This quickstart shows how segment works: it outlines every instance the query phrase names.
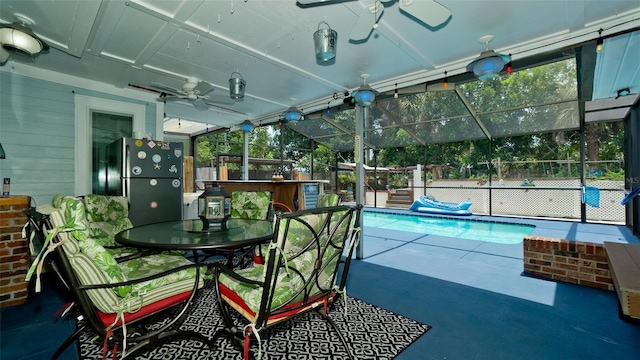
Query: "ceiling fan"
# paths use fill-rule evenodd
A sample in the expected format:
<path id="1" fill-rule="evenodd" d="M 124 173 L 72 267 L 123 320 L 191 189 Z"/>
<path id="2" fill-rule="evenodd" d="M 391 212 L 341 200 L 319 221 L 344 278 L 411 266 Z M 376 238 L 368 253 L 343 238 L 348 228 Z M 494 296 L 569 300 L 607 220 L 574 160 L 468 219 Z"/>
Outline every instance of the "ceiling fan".
<path id="1" fill-rule="evenodd" d="M 160 83 L 151 83 L 150 86 L 160 93 L 159 99 L 164 101 L 183 100 L 188 100 L 199 110 L 207 110 L 210 103 L 234 104 L 236 101 L 228 96 L 211 94 L 214 90 L 213 86 L 207 82 L 198 79 L 194 77 L 190 77 L 180 90 L 171 87 Z"/>
<path id="2" fill-rule="evenodd" d="M 436 27 L 446 22 L 452 14 L 450 9 L 433 0 L 398 0 L 400 11 L 410 17 L 431 27 Z M 349 39 L 355 41 L 359 41 L 366 40 L 373 29 L 377 27 L 377 23 L 381 16 L 384 10 L 384 4 L 395 2 L 397 0 L 374 0 L 373 4 L 367 7 L 361 12 L 358 20 L 352 30 Z M 297 0 L 300 5 L 319 5 L 322 3 L 330 3 L 337 0 Z"/>

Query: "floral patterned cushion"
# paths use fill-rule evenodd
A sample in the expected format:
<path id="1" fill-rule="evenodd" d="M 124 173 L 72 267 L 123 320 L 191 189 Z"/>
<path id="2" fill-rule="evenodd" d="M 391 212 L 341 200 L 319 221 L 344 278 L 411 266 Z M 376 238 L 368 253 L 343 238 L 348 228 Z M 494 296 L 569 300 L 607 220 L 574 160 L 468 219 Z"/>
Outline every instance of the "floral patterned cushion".
<path id="1" fill-rule="evenodd" d="M 114 237 L 118 232 L 134 227 L 128 217 L 128 198 L 120 196 L 115 196 L 93 195 L 94 194 L 85 196 L 84 200 L 89 229 L 89 235 L 95 239 L 103 246 L 117 246 Z M 117 255 L 123 255 L 120 251 Z"/>
<path id="2" fill-rule="evenodd" d="M 138 291 L 138 296 L 129 295 L 125 298 L 120 297 L 111 288 L 105 288 L 90 290 L 87 292 L 94 306 L 103 313 L 117 313 L 121 308 L 131 312 L 135 311 L 141 307 L 172 296 L 192 290 L 194 286 L 193 278 L 190 279 L 177 281 L 163 286 L 150 289 L 145 289 L 147 292 Z M 104 274 L 90 258 L 81 253 L 68 255 L 69 260 L 80 282 L 85 285 L 91 285 L 104 284 L 108 282 Z M 200 277 L 199 287 L 203 287 L 203 281 Z"/>
<path id="3" fill-rule="evenodd" d="M 119 264 L 126 278 L 130 280 L 137 279 L 153 275 L 185 265 L 190 265 L 193 263 L 181 255 L 169 253 L 160 253 L 136 258 Z M 147 281 L 136 283 L 131 286 L 130 293 L 136 296 L 141 296 L 152 290 L 174 283 L 184 280 L 195 279 L 196 273 L 196 268 L 192 267 L 171 273 L 162 277 Z M 203 268 L 203 271 L 207 270 Z"/>
<path id="4" fill-rule="evenodd" d="M 107 283 L 112 283 L 128 281 L 152 275 L 181 266 L 192 264 L 189 260 L 178 254 L 163 253 L 141 257 L 120 263 L 117 262 L 111 252 L 106 250 L 101 243 L 89 235 L 85 206 L 82 200 L 69 196 L 55 196 L 52 204 L 60 209 L 52 213 L 51 218 L 52 225 L 60 229 L 59 236 L 67 240 L 63 246 L 67 255 L 74 255 L 74 245 L 78 248 L 83 255 L 92 262 L 92 266 L 86 265 L 80 268 L 86 271 L 95 271 L 99 269 L 101 274 L 94 275 L 88 274 L 78 275 L 83 277 L 100 280 Z M 157 289 L 166 285 L 188 279 L 194 279 L 196 268 L 189 268 L 149 281 L 114 288 L 113 292 L 120 297 L 141 296 L 152 290 Z"/>
<path id="5" fill-rule="evenodd" d="M 317 198 L 316 207 L 320 208 L 321 207 L 326 207 L 337 206 L 339 203 L 339 197 L 337 194 L 321 193 L 317 195 Z"/>
<path id="6" fill-rule="evenodd" d="M 271 203 L 272 197 L 271 192 L 265 191 L 234 191 L 231 196 L 230 205 L 231 203 L 230 216 L 232 218 L 259 219 L 267 219 L 271 209 Z"/>
<path id="7" fill-rule="evenodd" d="M 94 239 L 89 237 L 88 224 L 86 217 L 86 212 L 84 204 L 81 200 L 71 196 L 55 196 L 52 201 L 52 205 L 58 208 L 62 215 L 51 216 L 52 225 L 58 228 L 61 235 L 67 241 L 76 242 L 81 252 L 94 261 L 97 266 L 103 271 L 108 281 L 112 283 L 126 281 L 125 276 L 111 253 L 107 252 L 103 246 Z M 116 292 L 121 296 L 125 296 L 131 289 L 127 287 L 117 288 Z"/>
<path id="8" fill-rule="evenodd" d="M 336 264 L 341 255 L 341 247 L 347 237 L 351 223 L 347 221 L 338 222 L 342 218 L 347 210 L 333 212 L 331 219 L 328 212 L 302 215 L 298 217 L 302 222 L 294 219 L 285 219 L 281 221 L 277 237 L 277 245 L 269 245 L 277 247 L 283 251 L 276 251 L 274 260 L 277 264 L 284 256 L 287 266 L 281 266 L 278 272 L 272 303 L 270 309 L 274 309 L 286 304 L 303 300 L 304 292 L 300 291 L 305 285 L 304 278 L 308 278 L 313 275 L 318 258 L 322 258 L 322 265 L 317 276 L 317 280 L 306 284 L 311 295 L 331 288 L 335 280 L 335 274 Z M 239 296 L 253 312 L 257 314 L 262 298 L 263 288 L 236 280 L 225 274 L 221 274 L 219 279 L 220 283 Z M 237 270 L 238 274 L 249 279 L 264 281 L 267 266 L 255 266 L 250 268 Z M 316 241 L 311 228 L 315 232 L 319 232 L 318 241 Z M 288 233 L 284 230 L 288 227 Z"/>

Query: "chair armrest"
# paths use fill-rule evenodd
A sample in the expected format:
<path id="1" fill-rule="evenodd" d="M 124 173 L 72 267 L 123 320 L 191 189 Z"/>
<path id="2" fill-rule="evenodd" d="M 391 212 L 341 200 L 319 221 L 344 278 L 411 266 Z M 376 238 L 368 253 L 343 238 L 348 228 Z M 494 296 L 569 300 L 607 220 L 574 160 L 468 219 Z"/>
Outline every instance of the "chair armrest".
<path id="1" fill-rule="evenodd" d="M 244 277 L 240 275 L 231 268 L 225 265 L 217 263 L 211 264 L 214 269 L 214 277 L 218 282 L 219 274 L 224 273 L 233 279 L 241 282 L 260 286 L 264 286 L 264 281 L 258 281 Z"/>
<path id="2" fill-rule="evenodd" d="M 80 285 L 77 287 L 81 290 L 85 290 L 109 288 L 114 288 L 122 286 L 132 285 L 138 283 L 155 279 L 186 269 L 196 267 L 201 268 L 206 266 L 203 264 L 192 264 L 181 266 L 152 275 L 143 277 L 121 282 L 105 283 L 101 284 L 85 285 Z M 196 272 L 196 275 L 199 276 L 199 272 Z"/>

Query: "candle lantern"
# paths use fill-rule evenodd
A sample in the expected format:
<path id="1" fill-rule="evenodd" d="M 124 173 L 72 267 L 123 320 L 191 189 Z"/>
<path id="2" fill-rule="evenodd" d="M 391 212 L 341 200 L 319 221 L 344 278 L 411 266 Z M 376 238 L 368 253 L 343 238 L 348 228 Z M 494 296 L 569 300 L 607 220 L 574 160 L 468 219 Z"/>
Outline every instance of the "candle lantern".
<path id="1" fill-rule="evenodd" d="M 227 230 L 226 224 L 230 214 L 230 198 L 223 188 L 217 184 L 207 184 L 203 193 L 198 198 L 198 215 L 203 223 L 203 229 L 220 230 Z"/>

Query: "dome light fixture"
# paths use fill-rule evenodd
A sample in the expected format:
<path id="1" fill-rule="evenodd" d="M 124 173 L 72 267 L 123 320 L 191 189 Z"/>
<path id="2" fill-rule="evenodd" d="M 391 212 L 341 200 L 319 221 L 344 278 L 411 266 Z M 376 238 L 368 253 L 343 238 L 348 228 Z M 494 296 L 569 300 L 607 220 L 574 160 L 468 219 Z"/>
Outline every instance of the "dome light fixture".
<path id="1" fill-rule="evenodd" d="M 240 129 L 244 132 L 246 133 L 251 132 L 254 128 L 255 127 L 253 123 L 247 119 L 248 120 L 246 120 L 239 124 Z"/>
<path id="2" fill-rule="evenodd" d="M 358 104 L 358 105 L 366 107 L 371 105 L 375 100 L 376 95 L 376 91 L 372 89 L 369 85 L 366 84 L 366 79 L 370 76 L 367 74 L 361 74 L 364 84 L 357 89 L 352 92 L 353 97 Z"/>
<path id="3" fill-rule="evenodd" d="M 507 63 L 511 62 L 511 56 L 497 53 L 493 50 L 489 49 L 488 44 L 495 38 L 491 35 L 487 35 L 480 38 L 479 42 L 484 43 L 486 48 L 480 55 L 480 56 L 467 65 L 466 70 L 468 71 L 472 71 L 479 80 L 489 80 L 497 77 Z"/>
<path id="4" fill-rule="evenodd" d="M 299 110 L 294 106 L 293 105 L 294 98 L 290 98 L 292 105 L 285 111 L 282 114 L 285 120 L 290 121 L 297 121 L 301 119 L 302 118 L 302 114 L 300 110 Z"/>
<path id="5" fill-rule="evenodd" d="M 14 51 L 26 54 L 32 57 L 43 51 L 49 50 L 49 46 L 43 41 L 27 26 L 17 22 L 9 24 L 0 24 L 0 44 L 2 44 L 2 48 L 7 51 Z M 5 61 L 8 54 L 5 53 L 2 60 Z M 25 17 L 25 22 L 32 22 L 31 20 Z"/>

